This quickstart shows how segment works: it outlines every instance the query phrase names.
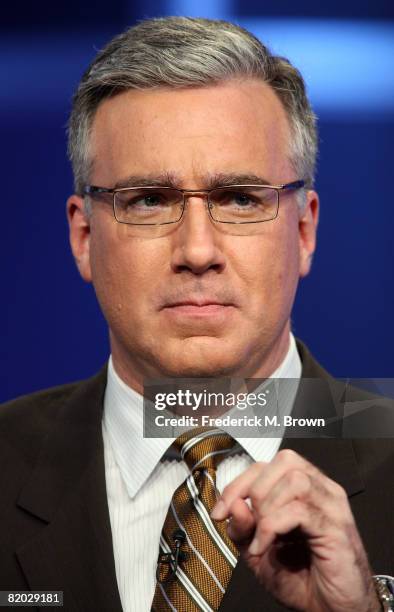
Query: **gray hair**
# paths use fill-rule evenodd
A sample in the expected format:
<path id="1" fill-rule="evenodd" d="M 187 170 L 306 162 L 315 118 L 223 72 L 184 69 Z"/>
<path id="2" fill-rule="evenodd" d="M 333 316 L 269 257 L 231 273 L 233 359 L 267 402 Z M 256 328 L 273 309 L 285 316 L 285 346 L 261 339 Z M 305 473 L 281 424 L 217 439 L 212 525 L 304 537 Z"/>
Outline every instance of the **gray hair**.
<path id="1" fill-rule="evenodd" d="M 286 59 L 272 54 L 266 46 L 247 30 L 226 21 L 181 17 L 165 17 L 145 20 L 112 39 L 96 57 L 83 76 L 74 97 L 68 129 L 69 142 L 68 151 L 73 168 L 76 193 L 82 194 L 84 185 L 88 184 L 92 163 L 89 147 L 90 134 L 96 110 L 101 102 L 122 92 L 133 89 L 144 90 L 163 87 L 184 88 L 208 85 L 238 78 L 259 78 L 271 86 L 282 103 L 287 115 L 291 132 L 290 160 L 299 178 L 304 178 L 307 187 L 313 186 L 317 149 L 316 119 L 306 95 L 304 80 L 299 71 Z"/>

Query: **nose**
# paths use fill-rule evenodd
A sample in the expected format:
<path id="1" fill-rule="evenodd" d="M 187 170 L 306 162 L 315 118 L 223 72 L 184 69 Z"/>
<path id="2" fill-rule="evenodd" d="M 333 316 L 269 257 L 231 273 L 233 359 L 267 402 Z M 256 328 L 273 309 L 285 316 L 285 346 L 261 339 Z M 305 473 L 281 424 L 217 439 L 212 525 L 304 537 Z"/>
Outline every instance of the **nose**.
<path id="1" fill-rule="evenodd" d="M 206 194 L 188 196 L 185 203 L 185 211 L 181 222 L 174 235 L 174 242 L 172 264 L 174 271 L 178 272 L 187 270 L 195 274 L 202 274 L 210 270 L 220 272 L 225 266 L 225 260 L 221 245 L 221 234 L 215 226 L 209 215 L 207 208 L 208 204 Z"/>

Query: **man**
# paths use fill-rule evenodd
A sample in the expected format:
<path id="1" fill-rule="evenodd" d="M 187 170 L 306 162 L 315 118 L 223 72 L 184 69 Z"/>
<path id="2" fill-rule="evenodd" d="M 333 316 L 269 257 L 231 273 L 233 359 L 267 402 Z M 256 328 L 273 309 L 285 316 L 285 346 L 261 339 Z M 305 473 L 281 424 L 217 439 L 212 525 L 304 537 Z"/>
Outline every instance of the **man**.
<path id="1" fill-rule="evenodd" d="M 374 611 L 381 609 L 372 574 L 392 574 L 394 517 L 389 481 L 394 465 L 394 446 L 390 441 L 304 440 L 259 439 L 231 441 L 227 435 L 208 432 L 192 432 L 180 441 L 142 437 L 142 397 L 144 380 L 170 377 L 309 378 L 330 379 L 300 342 L 297 346 L 290 331 L 290 315 L 299 278 L 309 273 L 315 246 L 319 199 L 313 188 L 316 141 L 315 123 L 300 74 L 285 60 L 271 55 L 252 35 L 231 24 L 200 19 L 170 18 L 145 21 L 111 41 L 86 71 L 74 99 L 69 132 L 70 153 L 75 177 L 75 192 L 67 202 L 71 247 L 82 279 L 92 282 L 109 327 L 111 356 L 108 367 L 91 380 L 43 392 L 5 405 L 1 412 L 2 491 L 0 585 L 7 590 L 63 590 L 65 610 L 215 610 L 284 610 Z M 287 400 L 293 416 L 317 408 L 300 388 Z M 189 466 L 187 450 L 207 441 L 205 456 Z M 195 471 L 196 464 L 223 453 L 221 461 Z M 216 478 L 220 499 L 212 502 Z M 187 484 L 193 497 L 181 501 Z M 180 532 L 165 529 L 171 522 Z"/>

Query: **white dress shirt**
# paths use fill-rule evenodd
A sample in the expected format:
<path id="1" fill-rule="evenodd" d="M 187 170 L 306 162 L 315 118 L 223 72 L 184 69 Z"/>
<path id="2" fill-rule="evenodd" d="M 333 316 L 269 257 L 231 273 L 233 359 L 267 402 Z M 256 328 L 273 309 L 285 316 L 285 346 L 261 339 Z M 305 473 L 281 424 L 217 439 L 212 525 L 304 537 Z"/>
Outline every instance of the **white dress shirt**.
<path id="1" fill-rule="evenodd" d="M 117 583 L 124 612 L 149 612 L 155 589 L 155 577 L 160 535 L 173 493 L 189 474 L 186 465 L 182 460 L 162 458 L 173 442 L 173 438 L 143 438 L 143 397 L 126 385 L 116 373 L 110 357 L 108 367 L 108 374 L 102 426 L 104 445 L 105 475 L 113 544 Z M 241 451 L 224 459 L 217 468 L 217 487 L 220 491 L 254 461 L 271 461 L 280 446 L 281 438 L 250 437 L 237 439 Z M 295 379 L 295 384 L 290 386 L 286 401 L 288 414 L 292 409 L 301 373 L 301 364 L 293 335 L 290 333 L 290 343 L 288 352 L 282 363 L 273 374 L 271 378 L 282 378 Z"/>

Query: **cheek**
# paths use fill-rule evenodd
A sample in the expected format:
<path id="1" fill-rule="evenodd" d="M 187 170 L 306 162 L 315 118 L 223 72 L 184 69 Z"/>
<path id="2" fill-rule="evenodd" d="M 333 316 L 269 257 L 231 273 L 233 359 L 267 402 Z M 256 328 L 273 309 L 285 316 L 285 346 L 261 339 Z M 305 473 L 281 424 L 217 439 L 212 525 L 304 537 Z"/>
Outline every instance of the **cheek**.
<path id="1" fill-rule="evenodd" d="M 266 232 L 258 236 L 250 237 L 247 245 L 241 244 L 231 250 L 231 258 L 233 262 L 233 267 L 237 269 L 238 275 L 242 279 L 244 298 L 247 303 L 249 312 L 252 317 L 266 316 L 272 313 L 274 318 L 279 311 L 284 310 L 288 311 L 292 304 L 298 281 L 299 263 L 299 251 L 297 227 L 292 224 L 282 227 L 280 231 Z M 244 254 L 240 258 L 240 253 Z"/>
<path id="2" fill-rule="evenodd" d="M 145 317 L 152 301 L 152 296 L 155 292 L 155 281 L 160 275 L 160 267 L 166 259 L 157 241 L 149 241 L 128 235 L 122 231 L 128 227 L 118 226 L 113 233 L 106 228 L 100 228 L 93 234 L 91 242 L 91 262 L 93 282 L 98 299 L 107 317 L 112 319 L 126 316 L 130 321 Z"/>
<path id="3" fill-rule="evenodd" d="M 96 217 L 92 225 L 92 229 L 90 247 L 90 257 L 93 285 L 98 299 L 107 321 L 113 321 L 124 308 L 125 303 L 124 296 L 125 272 L 126 264 L 122 250 L 119 243 L 116 239 L 116 235 L 112 234 L 110 224 L 104 223 L 105 219 L 100 219 Z"/>
<path id="4" fill-rule="evenodd" d="M 114 253 L 107 253 L 105 249 L 94 248 L 94 243 L 91 248 L 91 264 L 93 285 L 102 310 L 109 324 L 112 324 L 120 317 L 126 303 L 124 293 L 122 278 L 122 266 L 120 261 L 114 255 Z"/>

